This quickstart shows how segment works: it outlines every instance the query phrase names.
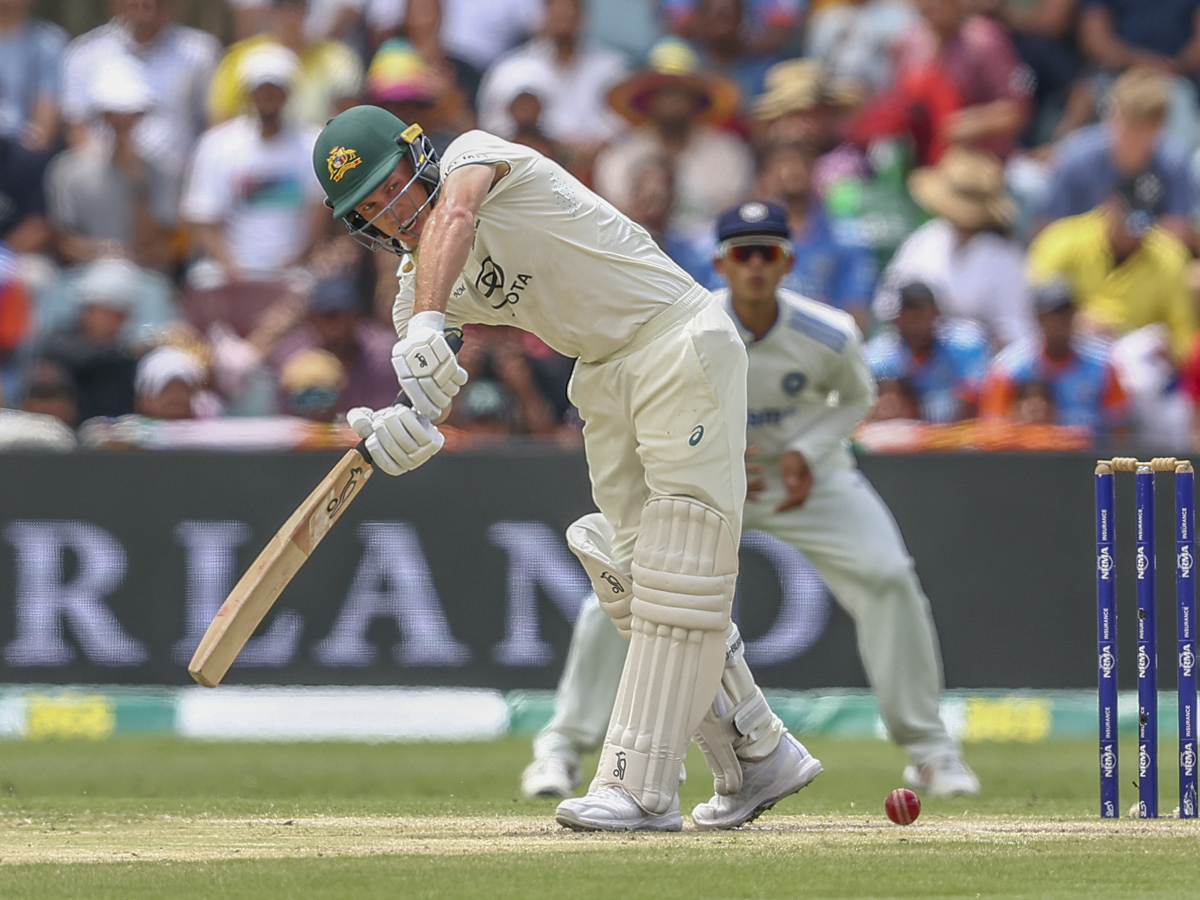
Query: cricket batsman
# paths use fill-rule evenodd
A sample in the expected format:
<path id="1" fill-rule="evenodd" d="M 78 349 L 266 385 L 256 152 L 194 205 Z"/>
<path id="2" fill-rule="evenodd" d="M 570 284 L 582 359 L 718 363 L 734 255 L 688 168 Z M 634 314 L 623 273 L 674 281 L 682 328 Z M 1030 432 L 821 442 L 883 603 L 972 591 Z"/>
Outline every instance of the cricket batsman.
<path id="1" fill-rule="evenodd" d="M 781 539 L 805 554 L 855 623 L 860 656 L 890 735 L 910 756 L 903 776 L 910 786 L 937 796 L 978 794 L 980 784 L 939 716 L 942 675 L 941 658 L 929 604 L 890 510 L 858 470 L 844 442 L 874 402 L 874 383 L 862 355 L 861 339 L 851 315 L 777 287 L 793 263 L 786 211 L 772 203 L 750 202 L 725 212 L 719 219 L 716 266 L 729 286 L 716 294 L 749 350 L 748 443 L 758 451 L 749 459 L 749 490 L 744 523 Z M 569 795 L 578 782 L 578 759 L 598 743 L 604 713 L 615 692 L 624 646 L 593 605 L 585 604 L 575 627 L 551 722 L 534 741 L 535 758 L 522 775 L 522 790 L 528 795 Z M 723 797 L 719 778 L 715 798 L 692 813 L 697 825 L 715 820 L 708 809 Z"/>
<path id="2" fill-rule="evenodd" d="M 409 471 L 434 455 L 444 442 L 436 425 L 467 378 L 445 339 L 445 331 L 470 323 L 518 326 L 577 361 L 569 392 L 585 423 L 583 433 L 594 498 L 599 511 L 571 525 L 566 536 L 628 648 L 595 778 L 586 796 L 562 801 L 555 818 L 567 828 L 592 831 L 675 831 L 681 828 L 677 783 L 689 740 L 700 733 L 726 792 L 720 821 L 738 825 L 811 781 L 822 768 L 770 710 L 739 653 L 727 664 L 727 653 L 741 643 L 730 623 L 745 495 L 746 354 L 743 342 L 717 301 L 658 249 L 648 234 L 554 163 L 533 150 L 475 130 L 454 139 L 440 162 L 423 130 L 373 106 L 359 106 L 332 118 L 317 139 L 313 162 L 332 210 L 361 242 L 399 254 L 400 287 L 393 315 L 399 339 L 393 350 L 393 366 L 413 408 L 353 409 L 348 418 L 379 468 L 393 475 Z"/>

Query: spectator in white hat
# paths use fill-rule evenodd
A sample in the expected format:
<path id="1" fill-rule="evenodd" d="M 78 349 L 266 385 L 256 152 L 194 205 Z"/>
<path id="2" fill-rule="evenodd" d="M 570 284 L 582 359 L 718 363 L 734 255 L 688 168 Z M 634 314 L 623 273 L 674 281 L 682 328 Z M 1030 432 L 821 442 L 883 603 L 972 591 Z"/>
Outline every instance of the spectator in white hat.
<path id="1" fill-rule="evenodd" d="M 205 382 L 206 370 L 190 353 L 172 346 L 163 346 L 152 351 L 142 358 L 137 367 L 135 383 L 137 412 L 145 416 L 161 419 L 177 420 L 194 418 L 193 401 L 195 395 Z"/>
<path id="2" fill-rule="evenodd" d="M 154 105 L 153 92 L 140 68 L 122 57 L 112 57 L 98 67 L 92 93 L 95 113 L 109 126 L 81 146 L 69 149 L 55 158 L 46 172 L 50 212 L 59 257 L 71 263 L 87 262 L 102 257 L 122 257 L 141 266 L 165 270 L 171 261 L 170 242 L 177 215 L 178 179 L 160 155 L 148 154 L 133 137 L 139 123 Z"/>
<path id="3" fill-rule="evenodd" d="M 609 90 L 626 75 L 627 66 L 620 54 L 606 48 L 587 45 L 582 33 L 584 15 L 583 0 L 545 0 L 545 15 L 538 37 L 501 58 L 485 74 L 480 88 L 478 107 L 481 128 L 510 139 L 516 128 L 509 110 L 515 85 L 526 82 L 544 85 L 542 126 L 549 138 L 567 144 L 577 153 L 593 156 L 600 147 L 625 129 L 627 124 L 605 103 Z"/>
<path id="4" fill-rule="evenodd" d="M 204 97 L 220 52 L 220 44 L 211 34 L 173 22 L 171 0 L 113 0 L 107 5 L 115 12 L 112 21 L 73 40 L 68 46 L 63 61 L 62 111 L 68 128 L 68 142 L 75 146 L 83 142 L 90 130 L 107 128 L 95 112 L 93 89 L 102 81 L 101 74 L 113 59 L 120 59 L 138 68 L 153 94 L 153 102 L 134 129 L 134 139 L 142 153 L 159 160 L 177 175 L 182 169 L 205 124 Z"/>
<path id="5" fill-rule="evenodd" d="M 331 117 L 346 107 L 360 93 L 363 75 L 362 61 L 350 47 L 338 40 L 310 36 L 304 27 L 309 5 L 302 0 L 271 0 L 266 15 L 266 31 L 231 45 L 214 73 L 207 100 L 209 120 L 214 123 L 230 119 L 247 111 L 251 106 L 245 79 L 245 62 L 247 57 L 268 45 L 282 46 L 295 54 L 297 67 L 285 114 L 287 122 L 320 127 Z"/>
<path id="6" fill-rule="evenodd" d="M 591 157 L 586 154 L 578 158 L 569 146 L 554 139 L 545 129 L 546 111 L 554 102 L 553 75 L 534 62 L 526 60 L 506 69 L 501 78 L 489 83 L 490 99 L 501 107 L 504 115 L 502 134 L 511 141 L 531 147 L 562 165 L 582 180 L 588 180 Z M 480 126 L 485 130 L 491 130 L 486 126 Z"/>
<path id="7" fill-rule="evenodd" d="M 42 356 L 66 370 L 77 389 L 80 421 L 96 416 L 119 416 L 134 412 L 134 376 L 138 358 L 131 345 L 122 335 L 122 329 L 136 300 L 138 278 L 136 269 L 123 261 L 102 259 L 88 264 L 78 284 L 79 317 L 75 324 L 51 334 L 42 348 Z"/>
<path id="8" fill-rule="evenodd" d="M 241 56 L 240 77 L 254 111 L 213 127 L 201 137 L 183 195 L 181 217 L 191 225 L 206 260 L 191 270 L 190 285 L 197 290 L 212 290 L 243 282 L 281 284 L 288 269 L 300 264 L 326 220 L 321 213 L 321 191 L 312 169 L 311 156 L 316 134 L 312 127 L 287 125 L 282 114 L 298 69 L 298 60 L 291 51 L 275 43 L 263 43 Z"/>

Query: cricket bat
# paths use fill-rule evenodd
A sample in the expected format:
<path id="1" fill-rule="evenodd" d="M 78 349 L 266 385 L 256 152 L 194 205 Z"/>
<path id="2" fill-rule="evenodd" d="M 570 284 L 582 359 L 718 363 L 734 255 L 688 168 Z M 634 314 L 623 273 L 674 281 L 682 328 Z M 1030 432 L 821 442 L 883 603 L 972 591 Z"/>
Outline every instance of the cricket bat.
<path id="1" fill-rule="evenodd" d="M 201 685 L 214 688 L 225 676 L 235 659 L 286 587 L 373 474 L 374 467 L 363 441 L 349 450 L 282 526 L 231 591 L 207 629 L 188 666 L 189 674 Z M 456 354 L 462 345 L 461 333 L 449 330 L 445 338 Z M 410 406 L 407 398 L 401 397 L 396 401 Z"/>
<path id="2" fill-rule="evenodd" d="M 189 674 L 201 685 L 214 688 L 224 677 L 235 659 L 282 592 L 369 479 L 375 469 L 361 446 L 349 450 L 277 532 L 225 599 L 198 646 L 188 666 Z"/>

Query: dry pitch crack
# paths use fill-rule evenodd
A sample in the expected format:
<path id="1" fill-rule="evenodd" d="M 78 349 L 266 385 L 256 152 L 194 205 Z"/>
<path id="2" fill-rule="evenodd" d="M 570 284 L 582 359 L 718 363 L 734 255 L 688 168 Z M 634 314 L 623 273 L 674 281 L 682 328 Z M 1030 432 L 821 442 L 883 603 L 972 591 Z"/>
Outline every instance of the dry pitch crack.
<path id="1" fill-rule="evenodd" d="M 0 817 L 0 865 L 117 862 L 374 856 L 378 855 L 531 854 L 626 848 L 633 842 L 654 846 L 701 850 L 710 843 L 735 844 L 748 851 L 778 852 L 907 844 L 945 844 L 1005 848 L 1129 837 L 1196 838 L 1196 823 L 1169 819 L 1111 821 L 991 816 L 929 817 L 903 829 L 876 817 L 777 816 L 736 832 L 706 833 L 688 830 L 676 835 L 580 834 L 565 831 L 547 817 L 315 817 L 241 819 L 157 816 L 34 819 L 11 816 Z"/>

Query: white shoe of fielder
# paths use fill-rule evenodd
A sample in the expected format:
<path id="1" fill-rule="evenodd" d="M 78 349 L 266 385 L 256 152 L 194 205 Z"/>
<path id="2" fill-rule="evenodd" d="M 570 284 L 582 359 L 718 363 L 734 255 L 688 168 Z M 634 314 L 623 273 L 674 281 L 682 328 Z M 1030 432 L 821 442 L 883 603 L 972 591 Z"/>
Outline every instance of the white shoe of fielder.
<path id="1" fill-rule="evenodd" d="M 581 771 L 577 760 L 571 760 L 559 755 L 551 755 L 540 758 L 535 758 L 522 773 L 520 785 L 522 794 L 526 797 L 553 797 L 562 799 L 570 796 L 581 782 Z"/>
<path id="2" fill-rule="evenodd" d="M 946 797 L 959 795 L 974 796 L 980 792 L 980 782 L 974 772 L 958 757 L 942 757 L 921 765 L 911 764 L 904 769 L 903 779 L 913 789 L 925 792 L 934 797 Z"/>
<path id="3" fill-rule="evenodd" d="M 743 781 L 741 789 L 734 795 L 715 794 L 710 800 L 695 807 L 691 816 L 697 827 L 702 830 L 735 828 L 752 821 L 779 801 L 809 785 L 823 770 L 822 764 L 790 733 L 785 733 L 774 751 L 759 761 L 742 761 Z"/>
<path id="4" fill-rule="evenodd" d="M 640 807 L 626 789 L 618 785 L 608 785 L 581 797 L 567 799 L 558 805 L 555 818 L 559 824 L 577 831 L 594 831 L 617 832 L 650 831 L 679 832 L 683 826 L 679 808 L 679 799 L 677 793 L 667 812 L 662 814 L 648 813 Z"/>

